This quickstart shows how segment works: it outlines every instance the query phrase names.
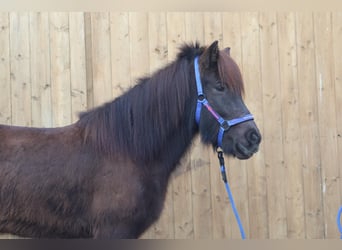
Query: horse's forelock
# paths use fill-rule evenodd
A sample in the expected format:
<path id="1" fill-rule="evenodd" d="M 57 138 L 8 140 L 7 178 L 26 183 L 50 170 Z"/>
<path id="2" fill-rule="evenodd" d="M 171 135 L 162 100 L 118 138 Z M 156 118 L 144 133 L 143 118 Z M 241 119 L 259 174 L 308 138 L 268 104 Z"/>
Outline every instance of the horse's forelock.
<path id="1" fill-rule="evenodd" d="M 229 89 L 235 93 L 239 95 L 243 95 L 244 93 L 244 86 L 242 76 L 240 70 L 238 66 L 235 62 L 229 55 L 229 54 L 224 51 L 220 51 L 219 56 L 218 65 L 218 69 L 221 80 L 228 85 Z"/>

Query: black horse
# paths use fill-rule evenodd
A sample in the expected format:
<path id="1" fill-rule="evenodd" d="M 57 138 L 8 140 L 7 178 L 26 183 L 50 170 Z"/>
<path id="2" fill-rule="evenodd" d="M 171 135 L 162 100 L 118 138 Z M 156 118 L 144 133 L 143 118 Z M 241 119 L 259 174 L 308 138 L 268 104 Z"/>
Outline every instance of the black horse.
<path id="1" fill-rule="evenodd" d="M 32 128 L 0 125 L 0 233 L 8 233 L 26 237 L 59 238 L 137 238 L 160 217 L 170 175 L 187 151 L 194 137 L 199 133 L 204 144 L 221 147 L 225 154 L 235 156 L 240 159 L 247 159 L 258 150 L 261 136 L 242 99 L 243 93 L 243 82 L 239 68 L 230 56 L 229 49 L 219 50 L 215 41 L 210 47 L 201 47 L 197 44 L 183 46 L 176 60 L 155 73 L 150 77 L 139 80 L 138 84 L 111 102 L 81 114 L 77 122 L 66 127 L 54 128 Z M 237 125 L 228 123 L 230 119 L 248 117 Z M 196 74 L 204 93 L 197 93 Z"/>

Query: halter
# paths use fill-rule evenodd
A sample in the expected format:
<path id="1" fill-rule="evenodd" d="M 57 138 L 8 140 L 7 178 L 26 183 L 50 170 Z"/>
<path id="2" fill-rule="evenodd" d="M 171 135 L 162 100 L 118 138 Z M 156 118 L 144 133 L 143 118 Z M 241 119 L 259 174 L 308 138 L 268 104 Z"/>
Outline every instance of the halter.
<path id="1" fill-rule="evenodd" d="M 197 124 L 199 125 L 200 118 L 202 107 L 203 106 L 205 106 L 208 111 L 210 112 L 220 125 L 217 138 L 217 147 L 221 148 L 222 146 L 222 142 L 224 134 L 224 132 L 228 131 L 231 127 L 251 120 L 255 120 L 252 114 L 248 114 L 241 117 L 232 119 L 230 120 L 226 120 L 222 117 L 216 112 L 214 110 L 209 103 L 204 94 L 203 91 L 200 75 L 198 61 L 198 55 L 194 60 L 194 67 L 196 80 L 197 92 L 198 95 L 197 102 L 195 117 Z"/>

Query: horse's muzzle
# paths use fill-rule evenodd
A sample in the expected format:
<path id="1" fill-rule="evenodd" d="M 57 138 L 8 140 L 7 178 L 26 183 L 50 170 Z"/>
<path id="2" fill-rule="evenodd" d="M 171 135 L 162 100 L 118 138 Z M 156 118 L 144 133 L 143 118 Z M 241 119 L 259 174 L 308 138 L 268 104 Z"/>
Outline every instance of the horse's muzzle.
<path id="1" fill-rule="evenodd" d="M 256 130 L 254 129 L 252 129 L 248 131 L 245 136 L 246 138 L 247 144 L 245 145 L 239 142 L 238 141 L 235 145 L 235 152 L 234 156 L 235 156 L 239 159 L 247 159 L 251 157 L 252 155 L 258 151 L 260 142 L 261 142 L 261 137 L 260 133 Z"/>

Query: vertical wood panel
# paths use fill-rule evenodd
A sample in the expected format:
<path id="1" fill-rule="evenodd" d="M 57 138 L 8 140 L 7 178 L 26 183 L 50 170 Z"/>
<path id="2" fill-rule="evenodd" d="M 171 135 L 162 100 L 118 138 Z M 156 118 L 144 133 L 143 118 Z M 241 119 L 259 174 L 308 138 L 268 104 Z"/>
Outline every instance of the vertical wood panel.
<path id="1" fill-rule="evenodd" d="M 193 143 L 191 158 L 191 171 L 192 193 L 192 197 L 194 232 L 194 238 L 199 239 L 212 238 L 211 198 L 210 193 L 210 169 L 208 148 L 201 143 L 198 136 Z M 191 43 L 199 42 L 202 46 L 204 43 L 204 19 L 203 13 L 186 13 L 185 17 L 186 39 L 188 43 L 193 42 Z"/>
<path id="2" fill-rule="evenodd" d="M 129 17 L 128 13 L 114 13 L 114 12 L 110 14 L 111 36 L 111 52 L 112 70 L 111 68 L 112 76 L 112 82 L 113 96 L 116 97 L 120 95 L 132 85 L 132 82 L 130 74 L 130 47 L 129 24 Z"/>
<path id="3" fill-rule="evenodd" d="M 51 71 L 51 88 L 52 94 L 53 126 L 61 126 L 69 124 L 71 121 L 71 112 L 70 79 L 70 48 L 69 25 L 68 13 L 50 13 L 49 17 L 50 23 L 50 49 L 51 57 L 50 61 Z"/>
<path id="4" fill-rule="evenodd" d="M 286 238 L 287 232 L 285 193 L 286 183 L 284 167 L 284 162 L 282 150 L 282 142 L 281 91 L 279 69 L 278 42 L 276 16 L 272 13 L 260 13 L 259 18 L 261 58 L 261 71 L 263 90 L 264 132 L 265 165 L 266 169 L 267 185 L 268 219 L 269 217 L 269 234 L 270 238 Z"/>
<path id="5" fill-rule="evenodd" d="M 92 74 L 93 80 L 92 84 L 93 94 L 93 105 L 97 106 L 112 99 L 111 66 L 110 43 L 110 26 L 109 13 L 101 12 L 103 13 L 91 13 L 91 29 L 92 67 Z"/>
<path id="6" fill-rule="evenodd" d="M 325 226 L 325 238 L 336 238 L 340 235 L 336 229 L 336 214 L 337 208 L 341 205 L 340 202 L 341 195 L 339 191 L 339 164 L 337 154 L 337 142 L 336 119 L 335 100 L 334 75 L 334 71 L 332 43 L 332 32 L 331 13 L 314 13 L 314 28 L 316 51 L 316 80 L 318 112 L 320 141 L 320 148 L 322 172 L 322 180 L 323 202 Z"/>
<path id="7" fill-rule="evenodd" d="M 318 119 L 316 98 L 315 75 L 315 45 L 314 41 L 312 13 L 298 13 L 296 19 L 297 41 L 298 78 L 299 88 L 300 126 L 302 146 L 301 144 L 303 180 L 305 203 L 305 224 L 306 238 L 324 238 L 322 198 L 321 181 L 321 167 L 319 146 L 320 144 L 318 126 Z"/>
<path id="8" fill-rule="evenodd" d="M 50 56 L 49 33 L 49 17 L 48 13 L 30 13 L 30 55 L 31 53 L 30 67 L 32 83 L 31 87 L 32 91 L 32 126 L 52 127 L 52 113 L 50 69 Z"/>
<path id="9" fill-rule="evenodd" d="M 91 13 L 84 13 L 85 39 L 85 48 L 86 66 L 86 70 L 87 96 L 87 108 L 91 108 L 94 107 L 94 99 L 93 78 L 93 67 L 92 46 L 92 32 L 91 17 Z"/>
<path id="10" fill-rule="evenodd" d="M 242 53 L 243 76 L 245 84 L 245 101 L 250 111 L 253 115 L 263 137 L 263 115 L 263 97 L 261 76 L 259 32 L 258 13 L 254 12 L 252 13 L 242 13 L 240 19 L 241 19 Z M 264 164 L 264 138 L 263 138 L 258 153 L 254 155 L 251 159 L 246 162 L 248 174 L 248 190 L 249 212 L 249 238 L 256 239 L 263 239 L 268 238 L 267 196 L 266 181 L 266 176 Z"/>
<path id="11" fill-rule="evenodd" d="M 73 122 L 77 121 L 79 112 L 84 111 L 87 107 L 87 91 L 86 68 L 86 60 L 85 33 L 85 23 L 84 14 L 80 12 L 76 13 L 69 13 L 70 39 L 70 46 L 71 78 L 71 97 L 72 119 Z"/>
<path id="12" fill-rule="evenodd" d="M 11 62 L 10 66 L 11 76 L 11 95 L 12 117 L 12 123 L 18 125 L 29 126 L 31 123 L 31 89 L 30 66 L 29 36 L 29 17 L 28 13 L 10 13 L 10 58 Z"/>
<path id="13" fill-rule="evenodd" d="M 296 35 L 296 30 L 295 15 L 292 13 L 278 13 L 278 25 L 279 50 L 280 72 L 281 93 L 282 109 L 282 123 L 284 162 L 287 182 L 286 189 L 287 228 L 287 238 L 303 238 L 305 234 L 304 207 L 303 186 L 301 163 L 301 154 L 300 127 L 298 87 L 297 70 Z"/>
<path id="14" fill-rule="evenodd" d="M 149 13 L 149 52 L 150 72 L 152 73 L 156 70 L 166 65 L 168 61 L 168 51 L 167 28 L 167 18 L 166 13 L 162 12 L 163 13 Z M 163 211 L 157 223 L 155 223 L 150 229 L 150 234 L 147 236 L 150 238 L 167 239 L 174 238 L 174 223 L 173 210 L 172 189 L 172 185 L 169 185 L 167 192 L 166 198 Z"/>
<path id="15" fill-rule="evenodd" d="M 10 45 L 9 24 L 10 26 L 9 19 L 9 13 L 0 13 L 0 87 L 1 91 L 0 102 L 0 124 L 11 124 L 11 94 L 10 75 Z"/>
<path id="16" fill-rule="evenodd" d="M 175 238 L 193 238 L 194 236 L 192 212 L 191 182 L 191 164 L 189 155 L 187 155 L 181 162 L 180 166 L 178 167 L 173 175 L 172 181 L 173 201 L 174 222 Z M 168 57 L 169 61 L 173 61 L 179 50 L 179 46 L 185 42 L 186 31 L 185 28 L 185 13 L 178 13 L 174 12 L 172 13 L 167 13 L 168 39 L 168 50 L 169 52 Z"/>
<path id="17" fill-rule="evenodd" d="M 129 20 L 130 42 L 130 47 L 131 69 L 131 77 L 133 85 L 135 85 L 138 79 L 149 74 L 150 69 L 149 66 L 149 51 L 148 28 L 148 17 L 147 13 L 133 12 L 129 14 Z"/>
<path id="18" fill-rule="evenodd" d="M 342 62 L 341 58 L 342 52 L 342 12 L 332 13 L 333 36 L 333 40 L 334 62 L 334 80 L 335 86 L 336 116 L 336 120 L 338 151 L 337 157 L 340 164 L 342 161 L 342 117 L 338 111 L 341 106 L 342 108 Z M 338 164 L 339 169 L 340 185 L 340 194 L 341 194 L 339 202 L 342 206 L 342 183 L 341 179 L 342 175 L 342 165 Z"/>

